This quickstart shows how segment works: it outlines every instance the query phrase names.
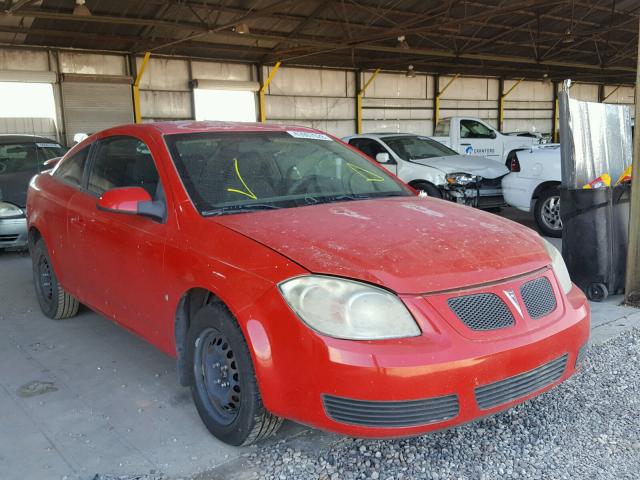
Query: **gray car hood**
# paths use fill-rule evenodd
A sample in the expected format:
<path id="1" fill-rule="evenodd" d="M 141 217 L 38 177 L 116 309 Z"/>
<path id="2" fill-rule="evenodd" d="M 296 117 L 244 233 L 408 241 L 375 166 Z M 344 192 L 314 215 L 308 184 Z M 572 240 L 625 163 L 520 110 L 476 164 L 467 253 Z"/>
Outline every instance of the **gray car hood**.
<path id="1" fill-rule="evenodd" d="M 490 179 L 497 178 L 507 174 L 509 171 L 506 166 L 496 161 L 484 157 L 467 155 L 450 155 L 452 156 L 436 157 L 432 158 L 411 160 L 411 162 L 439 169 L 445 173 L 463 172 L 481 176 Z"/>

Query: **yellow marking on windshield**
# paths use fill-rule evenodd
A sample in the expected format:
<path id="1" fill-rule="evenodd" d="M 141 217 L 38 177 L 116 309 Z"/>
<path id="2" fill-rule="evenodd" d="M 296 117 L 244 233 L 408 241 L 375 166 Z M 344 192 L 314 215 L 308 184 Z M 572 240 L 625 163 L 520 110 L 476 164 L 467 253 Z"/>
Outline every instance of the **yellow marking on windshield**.
<path id="1" fill-rule="evenodd" d="M 238 162 L 237 158 L 234 158 L 235 168 L 236 173 L 238 178 L 246 190 L 246 191 L 231 188 L 227 188 L 228 192 L 238 193 L 246 196 L 254 200 L 258 198 L 251 190 L 247 185 L 239 171 Z"/>
<path id="2" fill-rule="evenodd" d="M 347 163 L 347 166 L 353 170 L 354 172 L 363 177 L 366 181 L 371 182 L 384 182 L 385 179 L 381 176 L 377 174 L 362 167 L 355 165 L 351 163 Z"/>

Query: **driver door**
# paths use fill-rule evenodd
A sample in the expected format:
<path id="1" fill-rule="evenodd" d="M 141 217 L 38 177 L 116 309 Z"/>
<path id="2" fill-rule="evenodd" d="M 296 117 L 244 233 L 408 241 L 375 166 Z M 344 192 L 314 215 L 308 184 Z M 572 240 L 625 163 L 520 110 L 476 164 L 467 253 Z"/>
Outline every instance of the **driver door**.
<path id="1" fill-rule="evenodd" d="M 119 323 L 152 341 L 160 337 L 158 319 L 164 318 L 166 286 L 163 264 L 165 243 L 170 221 L 161 222 L 146 217 L 102 211 L 96 208 L 96 201 L 105 191 L 120 187 L 138 186 L 146 189 L 154 200 L 161 200 L 168 206 L 152 151 L 155 146 L 152 137 L 146 140 L 131 136 L 113 136 L 101 139 L 95 147 L 95 153 L 89 166 L 87 191 L 92 197 L 91 206 L 85 205 L 85 216 L 82 237 L 75 241 L 79 245 L 77 256 L 83 259 L 85 284 L 83 290 L 87 302 Z"/>
<path id="2" fill-rule="evenodd" d="M 500 160 L 502 152 L 497 148 L 498 142 L 495 138 L 495 132 L 482 123 L 475 120 L 467 119 L 462 119 L 460 122 L 460 153 L 468 155 L 473 155 L 482 156 L 496 160 Z"/>

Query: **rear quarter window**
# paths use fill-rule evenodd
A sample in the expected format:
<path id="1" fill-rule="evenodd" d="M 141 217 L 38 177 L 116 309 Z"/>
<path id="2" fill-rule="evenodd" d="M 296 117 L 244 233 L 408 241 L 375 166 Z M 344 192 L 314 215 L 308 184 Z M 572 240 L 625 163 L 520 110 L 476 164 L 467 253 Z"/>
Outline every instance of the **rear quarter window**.
<path id="1" fill-rule="evenodd" d="M 83 177 L 84 170 L 90 147 L 88 146 L 71 156 L 63 160 L 53 174 L 56 177 L 75 186 L 81 186 Z"/>

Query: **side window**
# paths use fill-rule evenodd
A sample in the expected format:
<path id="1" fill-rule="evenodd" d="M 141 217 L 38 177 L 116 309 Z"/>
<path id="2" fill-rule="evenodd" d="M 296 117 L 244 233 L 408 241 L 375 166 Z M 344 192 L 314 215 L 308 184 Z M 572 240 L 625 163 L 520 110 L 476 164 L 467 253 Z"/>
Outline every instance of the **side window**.
<path id="1" fill-rule="evenodd" d="M 113 137 L 101 141 L 89 175 L 89 190 L 99 195 L 112 188 L 137 186 L 143 188 L 155 199 L 159 182 L 159 176 L 149 149 L 145 143 L 133 137 Z"/>
<path id="2" fill-rule="evenodd" d="M 58 177 L 67 182 L 78 186 L 82 185 L 83 174 L 87 158 L 91 146 L 87 146 L 72 156 L 63 160 L 54 172 L 54 176 Z"/>
<path id="3" fill-rule="evenodd" d="M 380 143 L 372 139 L 364 138 L 356 138 L 349 141 L 350 144 L 373 159 L 374 159 L 378 153 L 389 153 Z"/>
<path id="4" fill-rule="evenodd" d="M 461 138 L 492 138 L 492 131 L 488 127 L 481 123 L 473 120 L 460 120 L 460 134 Z"/>

